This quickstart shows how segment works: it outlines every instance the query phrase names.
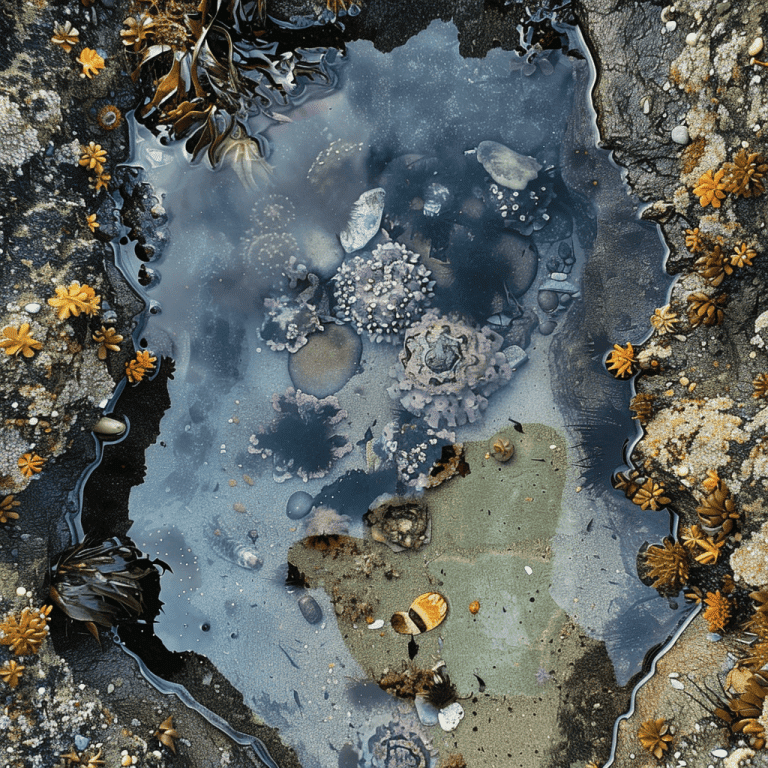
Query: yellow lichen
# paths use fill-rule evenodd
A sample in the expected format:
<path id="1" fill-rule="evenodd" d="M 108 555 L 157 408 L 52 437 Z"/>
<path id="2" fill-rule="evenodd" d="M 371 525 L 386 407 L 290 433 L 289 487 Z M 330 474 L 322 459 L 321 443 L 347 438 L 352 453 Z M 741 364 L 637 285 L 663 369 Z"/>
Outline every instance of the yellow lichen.
<path id="1" fill-rule="evenodd" d="M 25 669 L 25 665 L 20 665 L 13 660 L 8 660 L 0 669 L 0 677 L 10 688 L 14 688 L 18 686 L 22 674 Z"/>
<path id="2" fill-rule="evenodd" d="M 634 350 L 631 343 L 627 343 L 626 349 L 617 344 L 614 344 L 613 350 L 608 356 L 606 362 L 609 371 L 613 372 L 615 377 L 620 378 L 634 374 L 635 359 Z"/>
<path id="3" fill-rule="evenodd" d="M 46 459 L 34 453 L 26 453 L 21 457 L 19 458 L 17 463 L 20 471 L 23 476 L 28 478 L 33 476 L 35 474 L 41 472 Z"/>
<path id="4" fill-rule="evenodd" d="M 87 225 L 92 233 L 95 233 L 96 229 L 101 226 L 97 220 L 97 214 L 94 213 L 86 216 L 86 221 Z"/>
<path id="5" fill-rule="evenodd" d="M 106 359 L 108 351 L 120 351 L 119 343 L 125 338 L 121 335 L 113 328 L 102 325 L 100 330 L 93 334 L 92 339 L 100 345 L 97 352 L 98 358 L 102 360 Z"/>
<path id="6" fill-rule="evenodd" d="M 684 230 L 686 235 L 685 240 L 686 246 L 693 254 L 703 249 L 703 239 L 698 226 L 697 228 Z"/>
<path id="7" fill-rule="evenodd" d="M 13 495 L 6 495 L 0 502 L 0 524 L 6 524 L 12 520 L 16 520 L 20 517 L 17 512 L 13 511 L 14 507 L 20 506 L 20 502 L 16 501 Z"/>
<path id="8" fill-rule="evenodd" d="M 55 290 L 56 295 L 48 300 L 48 304 L 57 310 L 57 315 L 60 320 L 65 320 L 72 316 L 77 317 L 82 313 L 88 316 L 96 316 L 100 310 L 100 296 L 96 295 L 94 289 L 86 284 L 81 284 L 74 281 L 69 287 L 57 286 Z"/>
<path id="9" fill-rule="evenodd" d="M 48 605 L 34 611 L 26 607 L 18 615 L 10 614 L 6 616 L 4 621 L 0 623 L 0 630 L 4 634 L 0 641 L 0 645 L 9 646 L 16 656 L 36 654 L 48 633 L 47 622 L 52 606 Z"/>
<path id="10" fill-rule="evenodd" d="M 89 180 L 89 186 L 97 192 L 103 189 L 107 190 L 109 187 L 109 183 L 111 179 L 111 175 L 103 172 Z"/>
<path id="11" fill-rule="evenodd" d="M 147 351 L 140 351 L 136 353 L 136 358 L 132 359 L 126 363 L 126 377 L 133 383 L 137 383 L 141 381 L 149 371 L 153 370 L 156 357 L 151 356 L 151 353 Z"/>
<path id="12" fill-rule="evenodd" d="M 710 632 L 722 633 L 730 620 L 732 606 L 731 601 L 718 590 L 714 593 L 708 591 L 705 601 L 708 607 L 704 612 L 704 619 L 707 621 Z"/>
<path id="13" fill-rule="evenodd" d="M 714 173 L 710 170 L 700 176 L 698 184 L 693 191 L 695 195 L 699 197 L 700 206 L 705 207 L 710 204 L 715 208 L 721 207 L 721 202 L 725 197 L 725 183 L 723 180 L 725 173 L 725 169 L 721 169 Z"/>
<path id="14" fill-rule="evenodd" d="M 82 65 L 82 74 L 90 79 L 105 67 L 104 59 L 93 49 L 85 47 L 81 52 L 76 61 Z"/>
<path id="15" fill-rule="evenodd" d="M 669 747 L 673 737 L 669 732 L 669 728 L 663 717 L 655 720 L 652 719 L 642 723 L 638 731 L 638 738 L 641 744 L 644 748 L 658 759 L 662 758 L 665 752 Z"/>
<path id="16" fill-rule="evenodd" d="M 81 156 L 79 160 L 79 165 L 95 171 L 99 175 L 103 170 L 103 165 L 106 161 L 107 157 L 107 152 L 102 146 L 91 141 L 88 145 L 81 145 Z"/>
<path id="17" fill-rule="evenodd" d="M 63 24 L 57 23 L 54 26 L 54 34 L 50 41 L 54 44 L 60 46 L 68 53 L 73 49 L 71 48 L 79 42 L 79 32 L 69 21 L 65 21 Z"/>
<path id="18" fill-rule="evenodd" d="M 24 357 L 29 358 L 33 357 L 36 350 L 42 349 L 42 343 L 34 339 L 30 334 L 30 325 L 27 323 L 22 323 L 18 329 L 12 326 L 6 326 L 2 331 L 4 338 L 0 342 L 0 347 L 4 349 L 7 355 L 11 356 L 15 356 L 21 353 Z"/>
<path id="19" fill-rule="evenodd" d="M 668 305 L 656 309 L 650 319 L 650 323 L 660 335 L 673 332 L 677 323 L 679 323 L 679 319 L 675 313 L 671 311 L 670 306 Z"/>

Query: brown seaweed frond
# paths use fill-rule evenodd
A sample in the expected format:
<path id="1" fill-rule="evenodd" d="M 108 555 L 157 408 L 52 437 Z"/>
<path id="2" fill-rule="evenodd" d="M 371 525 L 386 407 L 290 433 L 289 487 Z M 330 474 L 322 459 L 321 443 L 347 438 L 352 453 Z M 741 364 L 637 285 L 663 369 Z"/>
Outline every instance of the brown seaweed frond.
<path id="1" fill-rule="evenodd" d="M 643 555 L 648 577 L 652 579 L 652 586 L 660 591 L 676 592 L 688 581 L 689 571 L 689 560 L 686 548 L 678 542 L 673 542 L 670 538 L 666 538 L 661 545 L 653 545 L 648 548 Z"/>

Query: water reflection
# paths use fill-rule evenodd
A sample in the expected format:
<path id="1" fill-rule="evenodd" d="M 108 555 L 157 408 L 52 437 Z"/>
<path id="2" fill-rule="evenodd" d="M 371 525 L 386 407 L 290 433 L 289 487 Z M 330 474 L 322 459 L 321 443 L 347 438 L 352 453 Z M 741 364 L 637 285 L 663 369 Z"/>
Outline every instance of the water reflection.
<path id="1" fill-rule="evenodd" d="M 436 22 L 405 46 L 384 56 L 366 42 L 352 44 L 338 91 L 292 112 L 292 121 L 268 128 L 273 170 L 268 185 L 254 192 L 226 165 L 215 173 L 189 164 L 180 146 L 163 147 L 144 129 L 135 125 L 135 162 L 146 168 L 156 189 L 164 191 L 171 239 L 145 292 L 161 309 L 143 332 L 149 349 L 169 349 L 178 365 L 160 441 L 147 451 L 147 480 L 131 494 L 132 537 L 141 550 L 170 562 L 175 573 L 163 575 L 164 610 L 155 631 L 169 649 L 206 653 L 270 724 L 278 725 L 306 766 L 332 765 L 350 741 L 365 756 L 381 738 L 414 737 L 418 728 L 398 715 L 395 702 L 374 720 L 346 679 L 366 677 L 335 621 L 335 608 L 326 592 L 286 590 L 283 581 L 288 549 L 309 531 L 294 510 L 299 488 L 337 516 L 320 535 L 364 535 L 363 513 L 381 493 L 420 489 L 446 443 L 486 439 L 512 421 L 545 424 L 579 441 L 579 423 L 600 424 L 606 403 L 625 414 L 628 397 L 593 358 L 569 394 L 556 373 L 589 358 L 582 347 L 562 341 L 584 330 L 585 275 L 600 278 L 589 265 L 596 215 L 582 174 L 574 185 L 574 152 L 592 150 L 590 127 L 578 118 L 590 81 L 583 62 L 555 52 L 533 73 L 510 67 L 510 53 L 493 51 L 483 60 L 461 59 L 454 27 Z M 645 513 L 604 489 L 633 423 L 626 417 L 608 442 L 599 434 L 582 450 L 604 449 L 592 462 L 593 484 L 576 493 L 582 469 L 572 466 L 560 513 L 544 527 L 559 530 L 550 592 L 559 606 L 607 644 L 621 683 L 637 671 L 647 648 L 665 638 L 678 618 L 665 601 L 637 580 L 633 560 L 643 540 L 659 540 L 668 528 L 666 513 Z M 605 323 L 638 332 L 661 297 L 630 280 L 631 297 Z M 348 257 L 337 235 L 346 229 L 367 244 Z M 309 595 L 322 619 L 310 624 L 299 601 Z M 122 267 L 135 276 L 141 263 L 123 248 Z M 633 210 L 626 206 L 620 226 L 636 227 Z M 262 567 L 239 567 L 245 549 Z M 527 690 L 532 682 L 511 681 L 510 690 Z M 634 242 L 616 257 L 635 259 Z M 459 678 L 474 684 L 469 668 Z"/>

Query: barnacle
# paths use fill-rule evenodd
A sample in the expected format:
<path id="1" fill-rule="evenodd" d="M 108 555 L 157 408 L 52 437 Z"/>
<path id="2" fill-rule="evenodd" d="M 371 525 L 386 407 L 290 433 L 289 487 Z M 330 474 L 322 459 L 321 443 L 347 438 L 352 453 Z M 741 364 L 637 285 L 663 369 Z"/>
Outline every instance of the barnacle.
<path id="1" fill-rule="evenodd" d="M 659 590 L 668 590 L 674 592 L 678 591 L 681 586 L 687 582 L 689 573 L 689 564 L 687 552 L 683 545 L 666 537 L 662 546 L 656 545 L 648 547 L 644 554 L 644 558 L 648 577 L 653 578 L 652 586 Z"/>
<path id="2" fill-rule="evenodd" d="M 650 322 L 656 331 L 661 335 L 675 331 L 674 327 L 679 321 L 677 315 L 671 311 L 670 306 L 668 305 L 656 309 L 650 318 Z"/>
<path id="3" fill-rule="evenodd" d="M 122 112 L 116 105 L 108 104 L 101 108 L 97 114 L 96 120 L 98 125 L 104 130 L 111 131 L 119 127 L 122 122 Z"/>
<path id="4" fill-rule="evenodd" d="M 765 397 L 768 392 L 768 373 L 762 373 L 752 380 L 753 390 L 753 398 L 758 398 Z"/>
<path id="5" fill-rule="evenodd" d="M 56 309 L 59 320 L 65 320 L 72 316 L 78 317 L 81 312 L 88 316 L 93 316 L 99 313 L 101 296 L 96 295 L 94 289 L 86 284 L 82 284 L 74 282 L 67 287 L 59 286 L 55 288 L 56 296 L 48 299 L 48 304 Z"/>
<path id="6" fill-rule="evenodd" d="M 637 504 L 644 510 L 650 509 L 654 511 L 658 510 L 664 505 L 670 503 L 670 499 L 664 495 L 664 486 L 649 478 L 637 489 L 632 498 L 633 503 Z"/>
<path id="7" fill-rule="evenodd" d="M 12 326 L 6 326 L 2 331 L 4 338 L 0 342 L 0 348 L 4 348 L 7 355 L 12 356 L 16 356 L 20 352 L 24 357 L 29 358 L 34 356 L 35 350 L 42 349 L 42 343 L 34 339 L 30 334 L 30 325 L 27 323 L 22 323 L 18 329 Z"/>
<path id="8" fill-rule="evenodd" d="M 753 195 L 758 196 L 764 192 L 763 176 L 768 170 L 768 165 L 764 156 L 758 153 L 748 153 L 743 147 L 735 156 L 733 162 L 724 164 L 725 178 L 725 191 L 741 197 L 749 198 Z"/>
<path id="9" fill-rule="evenodd" d="M 725 172 L 723 168 L 714 173 L 710 170 L 703 174 L 699 179 L 698 186 L 694 188 L 694 194 L 698 196 L 700 204 L 703 208 L 710 204 L 715 208 L 719 208 L 726 195 L 724 190 L 726 185 L 723 179 Z"/>
<path id="10" fill-rule="evenodd" d="M 711 565 L 717 562 L 720 552 L 725 542 L 725 538 L 711 539 L 707 537 L 698 542 L 698 547 L 704 550 L 695 556 L 695 560 L 700 563 L 706 565 Z"/>
<path id="11" fill-rule="evenodd" d="M 102 325 L 100 330 L 93 334 L 92 339 L 99 344 L 97 355 L 100 360 L 105 360 L 107 356 L 108 351 L 120 351 L 119 343 L 125 338 L 121 335 L 113 328 Z"/>
<path id="12" fill-rule="evenodd" d="M 669 732 L 669 727 L 663 717 L 655 720 L 652 719 L 642 723 L 638 731 L 638 738 L 641 744 L 645 749 L 653 754 L 657 759 L 661 759 L 668 748 L 673 737 Z"/>
<path id="13" fill-rule="evenodd" d="M 73 49 L 71 48 L 79 42 L 79 32 L 69 21 L 65 21 L 63 24 L 57 23 L 54 26 L 54 34 L 50 41 L 54 44 L 60 46 L 68 53 Z"/>
<path id="14" fill-rule="evenodd" d="M 631 343 L 627 343 L 626 349 L 617 344 L 614 344 L 613 350 L 608 356 L 606 361 L 608 370 L 614 373 L 617 378 L 621 378 L 625 376 L 630 376 L 634 373 L 635 357 L 633 347 Z"/>
<path id="15" fill-rule="evenodd" d="M 8 660 L 0 669 L 0 678 L 11 688 L 17 687 L 23 672 L 25 670 L 25 666 L 17 664 L 14 660 Z"/>
<path id="16" fill-rule="evenodd" d="M 30 453 L 25 453 L 20 459 L 19 457 L 17 464 L 22 475 L 28 478 L 41 471 L 46 459 L 36 454 Z"/>
<path id="17" fill-rule="evenodd" d="M 703 292 L 694 292 L 686 298 L 690 305 L 688 312 L 688 318 L 693 328 L 703 324 L 708 326 L 720 324 L 725 316 L 722 307 L 726 301 L 726 295 L 722 294 L 712 297 Z"/>
<path id="18" fill-rule="evenodd" d="M 86 76 L 90 79 L 101 70 L 105 68 L 104 59 L 93 49 L 85 47 L 76 59 L 82 66 L 82 75 Z"/>
<path id="19" fill-rule="evenodd" d="M 708 607 L 704 612 L 704 619 L 707 621 L 710 632 L 715 632 L 722 633 L 730 620 L 733 607 L 731 601 L 718 590 L 714 593 L 708 591 L 705 601 Z"/>
<path id="20" fill-rule="evenodd" d="M 632 418 L 639 421 L 644 425 L 646 424 L 653 414 L 653 406 L 655 399 L 654 395 L 645 393 L 641 393 L 632 398 L 629 407 L 635 414 Z"/>
<path id="21" fill-rule="evenodd" d="M 703 237 L 698 227 L 685 230 L 686 237 L 685 238 L 685 244 L 690 252 L 695 253 L 703 248 Z"/>
<path id="22" fill-rule="evenodd" d="M 722 282 L 725 276 L 733 273 L 733 267 L 730 262 L 726 259 L 724 254 L 720 245 L 715 245 L 712 251 L 704 254 L 696 260 L 695 266 L 699 274 L 707 280 L 713 286 L 719 286 Z"/>
<path id="23" fill-rule="evenodd" d="M 140 382 L 144 378 L 147 373 L 153 369 L 157 358 L 151 355 L 150 351 L 138 351 L 135 358 L 128 361 L 125 366 L 126 370 L 126 377 L 134 384 Z"/>
<path id="24" fill-rule="evenodd" d="M 154 734 L 162 744 L 170 749 L 175 755 L 176 751 L 174 740 L 175 739 L 179 738 L 179 734 L 173 726 L 173 716 L 171 715 L 162 722 Z"/>
<path id="25" fill-rule="evenodd" d="M 749 247 L 743 242 L 739 245 L 734 247 L 734 252 L 730 258 L 732 265 L 740 268 L 752 265 L 752 261 L 757 255 L 756 251 L 753 248 Z"/>
<path id="26" fill-rule="evenodd" d="M 702 500 L 701 505 L 697 507 L 696 511 L 704 526 L 711 529 L 722 528 L 723 533 L 728 534 L 735 528 L 735 521 L 739 518 L 739 514 L 727 485 L 720 479 L 716 488 Z"/>
<path id="27" fill-rule="evenodd" d="M 128 17 L 122 22 L 127 28 L 120 31 L 120 36 L 123 38 L 122 42 L 127 47 L 133 47 L 134 51 L 138 52 L 142 46 L 143 42 L 152 31 L 156 24 L 150 15 L 143 13 L 138 18 L 132 17 Z"/>
<path id="28" fill-rule="evenodd" d="M 34 611 L 26 606 L 18 615 L 8 614 L 0 625 L 3 635 L 0 639 L 0 645 L 9 646 L 16 656 L 36 654 L 48 633 L 47 622 L 52 606 L 48 605 Z"/>
<path id="29" fill-rule="evenodd" d="M 107 152 L 102 146 L 91 141 L 88 145 L 81 145 L 81 156 L 79 160 L 79 165 L 95 171 L 99 175 L 103 170 L 103 165 L 106 161 L 107 157 Z"/>
<path id="30" fill-rule="evenodd" d="M 3 497 L 2 501 L 0 503 L 0 524 L 5 524 L 11 521 L 19 518 L 19 514 L 12 510 L 16 507 L 20 506 L 20 502 L 16 501 L 13 495 L 8 495 Z"/>
<path id="31" fill-rule="evenodd" d="M 87 225 L 93 234 L 100 225 L 97 219 L 97 214 L 94 213 L 86 216 L 86 221 Z"/>

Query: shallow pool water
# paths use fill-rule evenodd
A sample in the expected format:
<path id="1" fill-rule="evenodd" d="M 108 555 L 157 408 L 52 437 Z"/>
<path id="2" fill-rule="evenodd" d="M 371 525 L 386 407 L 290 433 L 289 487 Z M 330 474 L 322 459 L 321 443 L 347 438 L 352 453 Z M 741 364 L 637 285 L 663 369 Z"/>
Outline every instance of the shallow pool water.
<path id="1" fill-rule="evenodd" d="M 562 498 L 541 530 L 554 551 L 542 586 L 557 606 L 607 645 L 621 685 L 638 672 L 647 650 L 670 635 L 681 613 L 636 578 L 635 557 L 644 541 L 659 541 L 669 530 L 668 513 L 645 513 L 609 488 L 610 475 L 621 463 L 622 444 L 636 434 L 626 410 L 630 386 L 612 380 L 597 362 L 588 381 L 620 415 L 603 427 L 604 412 L 565 396 L 555 371 L 588 352 L 556 343 L 568 327 L 582 322 L 583 281 L 597 224 L 592 200 L 567 182 L 575 153 L 589 152 L 608 164 L 589 126 L 574 124 L 587 99 L 591 75 L 586 61 L 553 51 L 528 75 L 510 52 L 492 51 L 482 60 L 460 58 L 455 27 L 437 22 L 389 55 L 362 41 L 350 45 L 335 88 L 312 92 L 285 113 L 292 119 L 268 128 L 269 165 L 192 165 L 180 144 L 166 146 L 135 123 L 133 163 L 144 167 L 169 216 L 167 249 L 151 266 L 153 282 L 143 290 L 154 310 L 140 336 L 147 348 L 177 364 L 160 438 L 147 452 L 147 478 L 130 496 L 131 537 L 143 551 L 173 566 L 162 578 L 163 610 L 154 629 L 168 649 L 202 652 L 226 675 L 267 723 L 276 726 L 306 766 L 335 766 L 347 744 L 364 760 L 366 742 L 390 720 L 402 721 L 402 702 L 378 695 L 374 709 L 359 702 L 353 681 L 367 678 L 338 628 L 334 606 L 322 588 L 308 591 L 323 616 L 308 624 L 303 591 L 284 587 L 289 548 L 308 534 L 307 520 L 327 526 L 318 532 L 369 536 L 362 516 L 381 493 L 418 493 L 444 444 L 485 440 L 516 422 L 554 428 L 570 458 Z M 638 282 L 632 304 L 605 327 L 638 342 L 654 308 L 664 303 L 664 288 Z M 650 226 L 646 238 L 657 243 L 657 255 L 622 251 L 611 270 L 629 270 L 633 258 L 644 263 L 640 273 L 658 275 L 663 251 Z M 329 522 L 300 515 L 297 490 L 338 514 Z M 120 267 L 135 279 L 141 264 L 128 244 L 120 249 Z M 472 681 L 472 669 L 462 674 L 455 653 L 450 660 L 458 680 Z M 384 273 L 390 293 L 370 303 Z M 525 631 L 496 641 L 527 643 Z M 464 566 L 454 569 L 457 579 L 471 580 Z M 510 692 L 531 686 L 510 680 Z M 581 480 L 587 456 L 591 481 Z"/>

